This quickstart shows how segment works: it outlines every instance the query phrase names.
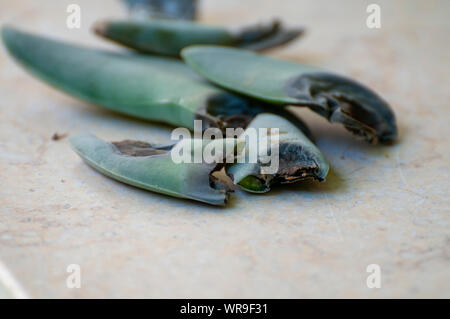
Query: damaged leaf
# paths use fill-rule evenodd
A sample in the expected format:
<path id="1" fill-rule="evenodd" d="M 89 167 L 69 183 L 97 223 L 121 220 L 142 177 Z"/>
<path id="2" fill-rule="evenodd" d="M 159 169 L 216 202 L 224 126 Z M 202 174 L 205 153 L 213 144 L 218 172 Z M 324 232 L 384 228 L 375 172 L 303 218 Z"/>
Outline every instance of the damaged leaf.
<path id="1" fill-rule="evenodd" d="M 175 163 L 172 159 L 170 150 L 177 144 L 157 146 L 145 142 L 128 140 L 110 143 L 103 141 L 92 135 L 79 135 L 70 139 L 70 143 L 77 154 L 89 165 L 103 174 L 121 182 L 137 187 L 170 196 L 194 200 L 214 205 L 225 205 L 231 190 L 225 183 L 221 183 L 213 174 L 222 167 L 216 163 Z M 214 141 L 204 141 L 191 149 L 193 153 L 197 147 L 203 148 L 210 143 L 222 143 L 223 139 Z M 183 140 L 179 143 L 190 143 L 191 141 Z M 234 139 L 224 141 L 233 144 Z"/>
<path id="2" fill-rule="evenodd" d="M 289 42 L 300 36 L 304 31 L 299 28 L 285 29 L 278 20 L 268 24 L 264 24 L 241 28 L 239 31 L 233 31 L 222 27 L 205 25 L 196 22 L 179 20 L 152 19 L 143 21 L 133 20 L 121 20 L 101 21 L 95 24 L 93 29 L 96 34 L 141 52 L 152 54 L 158 54 L 172 56 L 179 56 L 180 51 L 187 46 L 197 44 L 212 44 L 241 47 L 256 50 L 263 50 L 269 48 L 278 46 Z"/>
<path id="3" fill-rule="evenodd" d="M 306 142 L 310 134 L 303 122 L 283 108 L 230 93 L 214 86 L 203 80 L 180 61 L 174 59 L 115 53 L 80 47 L 21 32 L 11 28 L 4 28 L 2 34 L 4 42 L 10 53 L 30 71 L 47 82 L 73 95 L 116 111 L 138 117 L 193 129 L 194 119 L 203 119 L 204 129 L 211 126 L 223 130 L 235 127 L 245 128 L 251 122 L 254 127 L 275 125 L 287 131 L 282 147 L 280 170 L 275 174 L 266 174 L 259 163 L 246 166 L 239 163 L 228 168 L 229 174 L 234 176 L 234 181 L 247 190 L 257 192 L 267 191 L 273 183 L 287 183 L 309 177 L 320 179 L 325 177 L 327 170 L 314 150 Z M 71 142 L 75 150 L 87 163 L 106 175 L 128 184 L 172 196 L 197 200 L 216 205 L 224 205 L 230 189 L 216 174 L 222 166 L 216 163 L 174 163 L 169 153 L 177 144 L 155 146 L 144 142 L 126 140 L 121 142 L 107 143 L 89 135 L 72 138 Z M 202 146 L 224 142 L 219 140 L 202 140 Z M 257 114 L 274 111 L 278 116 L 265 114 L 256 121 L 252 122 Z M 277 119 L 280 115 L 291 122 L 284 128 L 283 118 Z M 226 143 L 237 143 L 238 139 L 225 139 Z"/>
<path id="4" fill-rule="evenodd" d="M 279 132 L 277 164 L 278 168 L 275 173 L 266 173 L 265 170 L 268 165 L 273 163 L 264 164 L 259 161 L 251 164 L 248 160 L 248 153 L 253 150 L 247 147 L 245 150 L 246 163 L 236 163 L 226 167 L 226 171 L 233 181 L 246 191 L 260 193 L 269 191 L 272 185 L 277 184 L 293 183 L 301 180 L 310 179 L 315 179 L 321 181 L 325 180 L 329 170 L 329 165 L 320 151 L 305 135 L 300 128 L 284 118 L 274 114 L 264 113 L 256 116 L 254 120 L 250 123 L 246 131 L 238 138 L 237 147 L 246 143 L 246 133 L 250 130 L 256 130 L 268 128 L 278 128 Z M 258 139 L 258 148 L 262 147 L 262 141 Z"/>
<path id="5" fill-rule="evenodd" d="M 398 134 L 394 114 L 389 105 L 378 95 L 364 86 L 348 78 L 316 69 L 312 67 L 288 61 L 273 58 L 254 53 L 250 51 L 216 46 L 193 46 L 183 50 L 182 55 L 185 61 L 200 74 L 217 85 L 266 102 L 281 105 L 290 105 L 305 106 L 331 121 L 343 124 L 350 131 L 365 138 L 368 142 L 388 144 L 392 143 Z"/>

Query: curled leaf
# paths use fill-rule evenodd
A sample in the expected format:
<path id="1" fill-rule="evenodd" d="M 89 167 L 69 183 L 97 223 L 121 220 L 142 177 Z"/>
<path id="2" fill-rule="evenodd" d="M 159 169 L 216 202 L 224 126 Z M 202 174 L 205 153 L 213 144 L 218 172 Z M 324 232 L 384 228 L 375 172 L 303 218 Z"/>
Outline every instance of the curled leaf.
<path id="1" fill-rule="evenodd" d="M 182 55 L 185 61 L 200 74 L 217 85 L 266 102 L 281 105 L 290 105 L 305 106 L 331 121 L 343 124 L 350 131 L 365 138 L 368 142 L 388 144 L 393 142 L 397 135 L 395 116 L 389 105 L 379 96 L 374 92 L 361 84 L 345 77 L 326 72 L 301 64 L 260 55 L 250 51 L 214 46 L 193 46 L 183 50 Z"/>
<path id="2" fill-rule="evenodd" d="M 264 113 L 256 116 L 247 128 L 245 132 L 237 139 L 237 147 L 244 146 L 245 162 L 241 163 L 237 162 L 226 167 L 227 174 L 232 178 L 233 182 L 245 190 L 252 192 L 261 193 L 269 191 L 272 185 L 277 184 L 293 183 L 299 181 L 307 179 L 315 179 L 323 182 L 329 170 L 329 165 L 320 151 L 308 138 L 299 127 L 286 119 L 274 114 Z M 262 163 L 260 159 L 266 150 L 261 151 L 263 144 L 263 138 L 258 137 L 257 144 L 247 143 L 249 130 L 258 131 L 265 128 L 278 129 L 278 139 L 276 148 L 268 149 L 267 155 L 271 157 L 271 162 Z M 249 152 L 255 151 L 257 147 L 258 161 L 254 162 L 249 162 Z M 276 170 L 268 173 L 268 167 Z M 270 153 L 276 150 L 276 154 Z"/>

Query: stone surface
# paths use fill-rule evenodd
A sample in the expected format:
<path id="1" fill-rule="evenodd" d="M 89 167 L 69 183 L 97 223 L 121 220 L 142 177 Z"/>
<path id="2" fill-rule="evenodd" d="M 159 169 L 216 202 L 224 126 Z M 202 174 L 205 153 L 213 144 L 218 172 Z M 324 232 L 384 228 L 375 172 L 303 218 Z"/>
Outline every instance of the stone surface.
<path id="1" fill-rule="evenodd" d="M 373 147 L 357 140 L 340 127 L 330 124 L 307 110 L 297 110 L 310 124 L 320 148 L 329 160 L 332 170 L 326 182 L 279 187 L 263 197 L 236 192 L 228 208 L 221 209 L 146 192 L 113 181 L 92 170 L 70 149 L 67 139 L 51 141 L 54 132 L 72 134 L 88 131 L 108 140 L 130 138 L 162 142 L 169 138 L 170 127 L 123 117 L 69 97 L 32 78 L 12 61 L 1 46 L 0 56 L 0 258 L 31 297 L 288 297 L 450 297 L 449 164 L 449 63 L 450 1 L 378 1 L 382 10 L 382 29 L 367 29 L 366 1 L 279 1 L 259 0 L 202 1 L 202 21 L 233 26 L 281 16 L 288 23 L 308 26 L 308 34 L 295 44 L 271 51 L 272 55 L 312 64 L 357 78 L 376 90 L 392 104 L 397 115 L 400 134 L 399 143 L 390 147 Z M 65 25 L 67 0 L 37 2 L 17 0 L 6 3 L 0 12 L 1 24 L 8 23 L 36 32 L 85 44 L 116 49 L 112 44 L 96 38 L 88 29 L 97 18 L 125 16 L 120 2 L 77 0 L 82 9 L 82 29 L 67 29 Z M 381 289 L 368 289 L 366 266 L 377 263 L 381 267 L 382 283 Z M 71 263 L 81 266 L 81 289 L 70 289 L 66 287 L 67 268 Z"/>

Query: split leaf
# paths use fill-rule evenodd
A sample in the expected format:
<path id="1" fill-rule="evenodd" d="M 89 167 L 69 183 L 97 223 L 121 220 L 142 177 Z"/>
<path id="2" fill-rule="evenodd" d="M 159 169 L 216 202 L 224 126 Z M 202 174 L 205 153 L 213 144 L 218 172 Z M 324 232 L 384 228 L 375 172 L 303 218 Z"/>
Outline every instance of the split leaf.
<path id="1" fill-rule="evenodd" d="M 320 151 L 297 126 L 286 119 L 274 114 L 264 113 L 256 116 L 241 136 L 237 139 L 237 148 L 243 148 L 244 151 L 245 163 L 237 163 L 227 166 L 226 171 L 233 181 L 246 191 L 261 193 L 269 191 L 272 185 L 291 183 L 307 179 L 315 179 L 321 181 L 325 180 L 329 170 L 329 165 Z M 258 136 L 258 143 L 249 144 L 249 131 L 260 131 L 268 128 L 273 129 L 278 129 L 278 140 L 266 148 L 262 147 L 266 144 L 265 137 Z M 250 152 L 256 152 L 258 155 L 258 162 L 249 162 Z M 272 160 L 264 164 L 261 160 L 266 153 Z M 269 167 L 275 168 L 274 172 L 268 172 Z M 276 149 L 276 154 L 272 152 Z"/>

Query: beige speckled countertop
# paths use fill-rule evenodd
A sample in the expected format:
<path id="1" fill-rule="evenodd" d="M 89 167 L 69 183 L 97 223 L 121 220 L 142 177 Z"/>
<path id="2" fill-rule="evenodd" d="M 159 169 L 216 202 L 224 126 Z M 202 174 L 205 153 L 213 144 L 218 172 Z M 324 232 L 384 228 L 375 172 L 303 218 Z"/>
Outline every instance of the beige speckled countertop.
<path id="1" fill-rule="evenodd" d="M 449 162 L 450 141 L 449 72 L 450 1 L 335 1 L 203 0 L 202 21 L 233 26 L 278 16 L 292 24 L 308 26 L 308 34 L 295 44 L 269 52 L 273 55 L 308 63 L 352 76 L 374 88 L 392 104 L 398 119 L 401 140 L 393 147 L 373 147 L 357 140 L 340 127 L 332 125 L 307 110 L 298 111 L 311 126 L 319 147 L 329 160 L 332 170 L 326 183 L 310 183 L 276 189 L 263 197 L 237 192 L 227 209 L 220 209 L 139 190 L 108 179 L 86 166 L 69 147 L 67 139 L 51 141 L 54 132 L 72 134 L 89 131 L 106 140 L 130 138 L 162 142 L 169 138 L 170 127 L 122 117 L 64 95 L 29 76 L 10 59 L 2 46 L 0 53 L 0 259 L 5 266 L 0 272 L 0 283 L 6 267 L 27 295 L 34 297 L 217 297 L 450 297 Z M 69 31 L 65 25 L 67 0 L 41 1 L 1 0 L 0 21 L 63 39 L 113 49 L 113 45 L 98 39 L 88 31 L 96 18 L 125 16 L 118 1 L 74 1 L 82 7 L 82 29 Z M 378 2 L 382 10 L 382 29 L 368 29 L 365 24 L 367 3 Z M 377 263 L 381 269 L 381 289 L 368 289 L 366 266 Z M 68 264 L 78 264 L 81 268 L 81 288 L 69 289 L 66 285 Z M 2 279 L 0 296 L 14 295 Z"/>

